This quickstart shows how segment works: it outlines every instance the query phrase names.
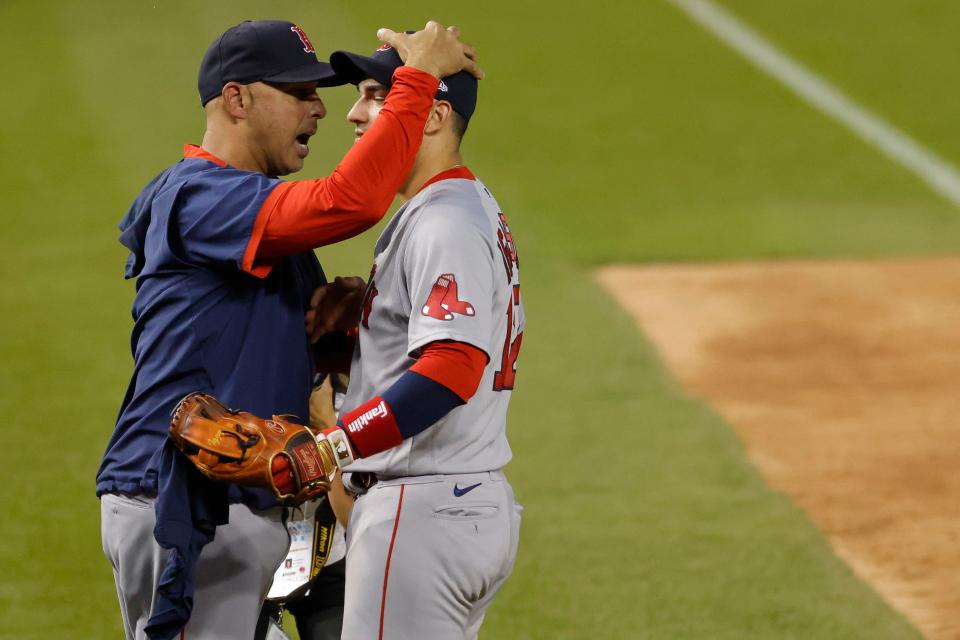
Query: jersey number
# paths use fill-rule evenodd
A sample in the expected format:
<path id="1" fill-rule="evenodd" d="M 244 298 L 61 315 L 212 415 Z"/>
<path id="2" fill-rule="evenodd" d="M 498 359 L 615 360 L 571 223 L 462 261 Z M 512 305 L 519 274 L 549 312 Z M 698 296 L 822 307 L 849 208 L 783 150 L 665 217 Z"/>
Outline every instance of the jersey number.
<path id="1" fill-rule="evenodd" d="M 520 289 L 518 284 L 513 286 L 513 299 L 507 310 L 507 331 L 501 359 L 500 368 L 495 372 L 493 389 L 496 391 L 513 390 L 516 374 L 516 362 L 518 358 L 522 341 L 523 333 L 519 332 L 516 337 L 511 341 L 513 330 L 513 308 L 520 303 Z"/>

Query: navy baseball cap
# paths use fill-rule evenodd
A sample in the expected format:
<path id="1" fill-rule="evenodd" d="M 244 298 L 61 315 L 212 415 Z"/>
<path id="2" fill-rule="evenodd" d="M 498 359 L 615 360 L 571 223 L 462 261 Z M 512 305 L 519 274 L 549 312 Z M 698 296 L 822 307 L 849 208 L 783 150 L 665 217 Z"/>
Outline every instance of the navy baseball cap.
<path id="1" fill-rule="evenodd" d="M 369 57 L 345 51 L 336 51 L 330 55 L 330 63 L 342 83 L 358 84 L 369 77 L 386 87 L 390 88 L 394 70 L 404 64 L 395 49 L 389 45 L 383 44 Z M 435 99 L 448 101 L 455 112 L 468 121 L 474 112 L 477 100 L 477 79 L 465 70 L 441 79 Z"/>
<path id="2" fill-rule="evenodd" d="M 318 86 L 336 86 L 347 83 L 339 80 L 329 64 L 318 60 L 313 46 L 303 29 L 291 22 L 276 20 L 245 21 L 229 29 L 212 43 L 201 62 L 198 79 L 198 88 L 202 105 L 219 96 L 225 84 L 231 81 L 246 84 L 259 81 L 270 82 L 318 82 Z"/>

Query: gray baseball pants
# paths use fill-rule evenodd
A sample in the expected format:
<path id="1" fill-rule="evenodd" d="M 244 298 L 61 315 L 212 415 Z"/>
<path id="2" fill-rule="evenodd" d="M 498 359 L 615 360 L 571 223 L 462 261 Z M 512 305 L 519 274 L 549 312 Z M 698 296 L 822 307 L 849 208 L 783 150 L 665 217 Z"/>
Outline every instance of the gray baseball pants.
<path id="1" fill-rule="evenodd" d="M 181 637 L 185 640 L 252 640 L 261 605 L 271 584 L 275 571 L 286 556 L 290 540 L 283 522 L 283 508 L 278 507 L 264 511 L 252 511 L 242 503 L 230 506 L 229 523 L 217 528 L 214 540 L 202 550 L 197 568 L 193 613 Z M 101 497 L 101 529 L 103 549 L 112 566 L 127 640 L 145 640 L 144 628 L 149 617 L 155 592 L 168 552 L 158 545 L 153 534 L 155 523 L 154 499 L 145 497 L 107 494 Z"/>
<path id="2" fill-rule="evenodd" d="M 342 640 L 471 640 L 477 637 L 487 608 L 512 571 L 518 547 L 522 506 L 515 502 L 513 490 L 501 471 L 469 474 L 422 476 L 381 480 L 355 502 L 347 532 L 346 581 Z"/>

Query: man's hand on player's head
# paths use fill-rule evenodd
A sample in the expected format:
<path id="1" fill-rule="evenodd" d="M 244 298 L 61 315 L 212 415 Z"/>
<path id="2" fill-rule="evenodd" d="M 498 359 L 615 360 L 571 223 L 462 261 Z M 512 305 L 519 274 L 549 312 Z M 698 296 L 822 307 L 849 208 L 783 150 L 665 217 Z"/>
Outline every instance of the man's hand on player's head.
<path id="1" fill-rule="evenodd" d="M 476 62 L 476 51 L 473 46 L 460 41 L 458 28 L 454 26 L 444 28 L 439 22 L 429 21 L 423 29 L 412 34 L 401 33 L 385 28 L 378 29 L 377 35 L 380 40 L 394 48 L 406 65 L 420 69 L 440 78 L 454 74 L 462 70 L 470 73 L 481 80 L 485 75 Z"/>
<path id="2" fill-rule="evenodd" d="M 366 282 L 360 277 L 338 277 L 333 281 L 316 289 L 311 299 L 310 306 L 305 319 L 306 330 L 311 342 L 315 342 L 325 334 L 335 332 L 344 332 L 356 327 L 359 323 L 366 286 Z"/>

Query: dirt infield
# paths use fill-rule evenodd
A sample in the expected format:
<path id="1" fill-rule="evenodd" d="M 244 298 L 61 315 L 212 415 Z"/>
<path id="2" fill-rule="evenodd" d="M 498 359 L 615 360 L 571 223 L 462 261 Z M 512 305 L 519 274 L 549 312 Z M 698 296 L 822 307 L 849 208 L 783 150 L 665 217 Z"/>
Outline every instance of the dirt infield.
<path id="1" fill-rule="evenodd" d="M 773 487 L 789 495 L 827 535 L 837 554 L 931 639 L 960 639 L 960 290 L 960 259 L 800 262 L 681 266 L 609 267 L 599 271 L 596 278 L 631 312 L 679 380 L 692 394 L 706 398 L 739 432 L 753 461 Z"/>

